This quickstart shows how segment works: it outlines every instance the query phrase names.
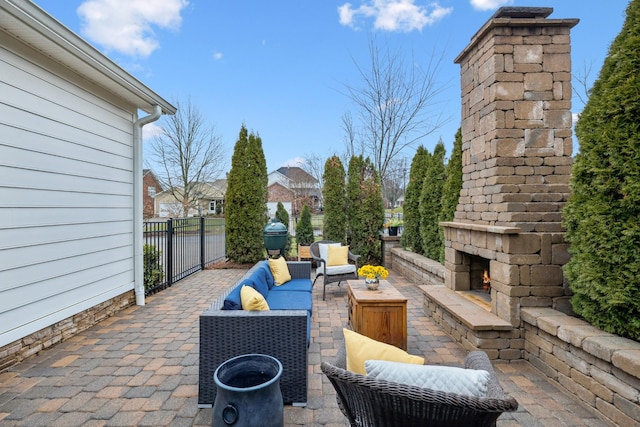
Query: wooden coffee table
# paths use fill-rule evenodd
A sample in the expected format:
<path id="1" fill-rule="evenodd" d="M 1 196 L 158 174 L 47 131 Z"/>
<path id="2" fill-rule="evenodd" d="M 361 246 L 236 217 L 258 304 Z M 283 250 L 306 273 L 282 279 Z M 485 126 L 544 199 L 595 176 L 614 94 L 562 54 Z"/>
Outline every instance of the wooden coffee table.
<path id="1" fill-rule="evenodd" d="M 407 299 L 385 280 L 381 280 L 378 290 L 367 290 L 364 280 L 348 280 L 348 304 L 349 324 L 354 331 L 375 340 L 396 346 L 405 350 L 407 349 Z"/>

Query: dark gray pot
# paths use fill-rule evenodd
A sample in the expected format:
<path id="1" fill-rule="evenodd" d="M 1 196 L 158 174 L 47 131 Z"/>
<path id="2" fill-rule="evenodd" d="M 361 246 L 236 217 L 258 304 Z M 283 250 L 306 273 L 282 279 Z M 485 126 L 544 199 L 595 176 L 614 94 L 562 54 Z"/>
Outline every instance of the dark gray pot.
<path id="1" fill-rule="evenodd" d="M 217 392 L 213 408 L 212 426 L 216 427 L 220 426 L 231 425 L 235 427 L 254 426 L 283 426 L 283 401 L 279 381 L 283 370 L 281 362 L 272 356 L 260 354 L 248 354 L 235 357 L 224 362 L 214 371 L 214 380 L 217 386 Z"/>

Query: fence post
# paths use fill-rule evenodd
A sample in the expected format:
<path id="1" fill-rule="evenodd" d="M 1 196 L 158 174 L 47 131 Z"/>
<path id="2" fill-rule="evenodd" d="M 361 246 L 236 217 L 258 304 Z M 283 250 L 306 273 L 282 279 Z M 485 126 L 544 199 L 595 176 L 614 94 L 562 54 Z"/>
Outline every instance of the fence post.
<path id="1" fill-rule="evenodd" d="M 205 235 L 206 237 L 205 228 L 205 217 L 201 215 L 200 220 L 200 256 L 201 270 L 205 270 Z"/>
<path id="2" fill-rule="evenodd" d="M 173 282 L 173 266 L 174 260 L 173 249 L 173 219 L 169 218 L 167 222 L 167 282 L 167 286 L 171 286 Z"/>

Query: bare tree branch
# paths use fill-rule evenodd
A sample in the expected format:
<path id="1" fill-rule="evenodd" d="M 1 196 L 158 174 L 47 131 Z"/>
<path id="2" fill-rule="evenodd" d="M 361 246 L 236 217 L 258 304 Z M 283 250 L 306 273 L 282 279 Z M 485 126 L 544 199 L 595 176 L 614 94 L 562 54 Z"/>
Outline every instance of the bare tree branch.
<path id="1" fill-rule="evenodd" d="M 588 83 L 590 75 L 592 71 L 593 63 L 591 62 L 588 64 L 585 62 L 582 67 L 582 71 L 579 73 L 572 76 L 578 82 L 579 90 L 574 87 L 573 90 L 574 93 L 582 103 L 584 106 L 587 103 L 591 92 L 590 84 Z"/>
<path id="2" fill-rule="evenodd" d="M 322 194 L 323 180 L 324 166 L 325 160 L 321 159 L 317 154 L 313 153 L 309 153 L 304 156 L 304 164 L 302 167 L 303 170 L 316 179 L 315 187 L 316 193 L 320 206 L 323 206 Z"/>
<path id="3" fill-rule="evenodd" d="M 221 174 L 223 166 L 224 147 L 219 138 L 215 133 L 213 127 L 208 125 L 205 119 L 197 107 L 192 104 L 189 98 L 184 102 L 178 101 L 176 114 L 168 117 L 160 133 L 152 142 L 152 157 L 162 168 L 162 172 L 158 176 L 161 183 L 183 206 L 183 215 L 187 215 L 189 208 L 194 206 L 207 182 L 211 182 Z"/>
<path id="4" fill-rule="evenodd" d="M 354 61 L 363 82 L 361 87 L 346 85 L 346 94 L 357 107 L 365 156 L 370 157 L 384 182 L 390 164 L 402 151 L 409 147 L 414 147 L 416 143 L 442 126 L 448 119 L 443 118 L 441 113 L 434 108 L 437 96 L 441 94 L 446 86 L 438 84 L 436 76 L 444 54 L 436 56 L 434 51 L 423 68 L 412 55 L 408 64 L 398 50 L 393 51 L 387 46 L 381 49 L 373 39 L 369 41 L 369 66 L 365 67 Z M 350 138 L 357 134 L 352 130 L 347 130 L 347 142 L 353 142 Z"/>

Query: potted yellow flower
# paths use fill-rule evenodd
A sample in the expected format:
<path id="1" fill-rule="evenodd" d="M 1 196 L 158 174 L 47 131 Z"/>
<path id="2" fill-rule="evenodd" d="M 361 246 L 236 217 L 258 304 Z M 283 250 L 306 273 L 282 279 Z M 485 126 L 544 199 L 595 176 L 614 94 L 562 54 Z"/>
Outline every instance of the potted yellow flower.
<path id="1" fill-rule="evenodd" d="M 388 275 L 388 270 L 382 266 L 364 265 L 358 269 L 358 275 L 365 278 L 365 282 L 368 289 L 374 290 L 378 288 L 380 279 L 385 279 Z"/>

